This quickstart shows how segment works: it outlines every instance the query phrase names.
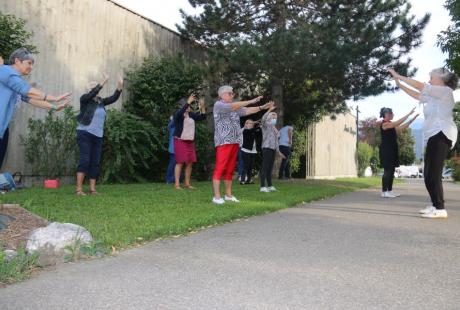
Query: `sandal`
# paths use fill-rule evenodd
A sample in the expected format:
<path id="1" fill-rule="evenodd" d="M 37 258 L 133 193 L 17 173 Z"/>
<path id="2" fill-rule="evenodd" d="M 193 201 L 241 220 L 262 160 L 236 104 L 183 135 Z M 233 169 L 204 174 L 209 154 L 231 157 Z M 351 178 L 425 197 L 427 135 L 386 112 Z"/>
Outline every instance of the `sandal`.
<path id="1" fill-rule="evenodd" d="M 75 192 L 77 196 L 86 196 L 87 194 L 81 190 L 76 190 L 76 192 Z"/>
<path id="2" fill-rule="evenodd" d="M 196 188 L 190 185 L 186 185 L 188 186 L 184 186 L 184 188 L 191 190 L 195 190 Z"/>
<path id="3" fill-rule="evenodd" d="M 88 192 L 91 194 L 89 195 L 100 195 L 100 193 L 95 190 L 93 191 Z"/>
<path id="4" fill-rule="evenodd" d="M 179 186 L 175 185 L 175 189 L 177 190 L 181 190 L 183 189 Z"/>

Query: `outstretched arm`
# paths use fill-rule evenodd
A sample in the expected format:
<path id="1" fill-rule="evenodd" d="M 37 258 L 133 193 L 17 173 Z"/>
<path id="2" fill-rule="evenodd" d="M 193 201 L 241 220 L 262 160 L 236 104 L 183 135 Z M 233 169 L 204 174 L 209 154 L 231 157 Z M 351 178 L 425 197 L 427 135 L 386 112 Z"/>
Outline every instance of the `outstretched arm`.
<path id="1" fill-rule="evenodd" d="M 394 69 L 390 68 L 388 71 L 393 77 L 396 80 L 400 80 L 419 91 L 422 91 L 425 85 L 424 83 L 418 81 L 408 77 L 403 76 L 397 73 Z"/>
<path id="2" fill-rule="evenodd" d="M 410 112 L 403 117 L 398 120 L 394 122 L 386 122 L 382 124 L 382 128 L 385 130 L 398 127 L 404 122 L 405 122 L 410 115 L 414 113 L 415 109 L 415 106 Z"/>
<path id="3" fill-rule="evenodd" d="M 395 80 L 396 83 L 398 87 L 408 94 L 410 96 L 419 101 L 421 97 L 421 94 L 419 92 L 412 89 L 401 84 L 399 80 Z"/>
<path id="4" fill-rule="evenodd" d="M 413 124 L 413 121 L 420 115 L 418 114 L 417 114 L 407 122 L 403 124 L 396 128 L 399 131 L 401 131 L 409 127 L 412 122 Z"/>
<path id="5" fill-rule="evenodd" d="M 30 98 L 28 102 L 34 106 L 39 108 L 49 110 L 60 111 L 66 107 L 70 105 L 70 99 L 68 99 L 62 103 L 61 103 L 58 105 L 53 105 L 46 101 Z"/>
<path id="6" fill-rule="evenodd" d="M 240 108 L 245 107 L 248 105 L 259 102 L 259 101 L 264 97 L 260 96 L 253 99 L 247 101 L 243 101 L 235 102 L 231 103 L 231 109 L 234 111 L 239 109 Z M 254 112 L 252 113 L 248 113 L 251 114 L 256 113 Z"/>
<path id="7" fill-rule="evenodd" d="M 246 109 L 246 115 L 254 114 L 257 113 L 262 110 L 268 109 L 273 103 L 274 106 L 274 102 L 272 101 L 269 102 L 261 106 L 254 107 L 250 107 Z"/>

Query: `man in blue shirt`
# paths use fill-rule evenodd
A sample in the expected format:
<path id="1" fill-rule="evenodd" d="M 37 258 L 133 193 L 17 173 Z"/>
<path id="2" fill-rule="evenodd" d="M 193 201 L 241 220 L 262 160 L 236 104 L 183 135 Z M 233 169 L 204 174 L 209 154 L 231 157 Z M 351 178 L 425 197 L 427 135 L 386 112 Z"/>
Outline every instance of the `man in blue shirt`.
<path id="1" fill-rule="evenodd" d="M 10 65 L 4 65 L 0 62 L 0 169 L 6 152 L 8 140 L 8 126 L 12 118 L 15 105 L 20 99 L 39 108 L 56 111 L 60 111 L 70 103 L 70 92 L 59 96 L 55 96 L 49 95 L 38 89 L 30 86 L 28 82 L 21 77 L 27 75 L 32 71 L 34 63 L 34 57 L 26 48 L 19 48 L 11 54 L 9 61 Z M 49 102 L 55 102 L 60 104 L 54 105 Z"/>

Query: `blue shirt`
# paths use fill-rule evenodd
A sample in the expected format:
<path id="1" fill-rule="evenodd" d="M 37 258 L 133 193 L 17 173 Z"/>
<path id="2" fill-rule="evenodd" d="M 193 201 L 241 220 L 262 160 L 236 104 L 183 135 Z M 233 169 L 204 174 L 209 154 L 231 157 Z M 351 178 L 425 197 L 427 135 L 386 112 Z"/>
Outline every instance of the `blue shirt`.
<path id="1" fill-rule="evenodd" d="M 106 110 L 105 112 L 104 106 L 101 105 L 96 108 L 94 115 L 90 124 L 85 126 L 79 123 L 77 127 L 77 130 L 83 130 L 88 132 L 98 137 L 102 138 L 103 136 L 103 132 L 106 115 Z"/>
<path id="2" fill-rule="evenodd" d="M 20 97 L 24 102 L 29 102 L 27 95 L 31 87 L 28 82 L 23 79 L 18 71 L 9 65 L 0 65 L 0 138 L 1 140 L 11 120 L 15 106 Z"/>
<path id="3" fill-rule="evenodd" d="M 174 136 L 175 126 L 174 119 L 172 119 L 168 124 L 169 142 L 168 148 L 168 152 L 171 154 L 174 154 Z"/>
<path id="4" fill-rule="evenodd" d="M 291 143 L 289 143 L 289 130 L 293 130 L 293 127 L 291 126 L 285 126 L 281 128 L 279 132 L 279 145 L 291 147 Z"/>

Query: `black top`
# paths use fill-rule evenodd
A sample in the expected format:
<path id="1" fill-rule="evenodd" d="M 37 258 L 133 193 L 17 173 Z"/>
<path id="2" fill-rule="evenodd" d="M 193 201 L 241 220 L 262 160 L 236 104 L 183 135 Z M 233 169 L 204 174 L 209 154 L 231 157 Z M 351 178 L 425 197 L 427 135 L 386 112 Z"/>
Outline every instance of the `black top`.
<path id="1" fill-rule="evenodd" d="M 121 93 L 121 90 L 116 89 L 112 96 L 104 98 L 97 96 L 98 93 L 103 87 L 99 84 L 85 94 L 80 97 L 80 112 L 78 116 L 77 115 L 77 120 L 80 124 L 85 125 L 89 125 L 91 122 L 95 111 L 99 105 L 104 106 L 109 105 L 117 101 Z"/>
<path id="2" fill-rule="evenodd" d="M 258 139 L 257 139 L 261 132 L 261 128 L 259 127 L 254 127 L 251 129 L 246 129 L 244 128 L 242 132 L 243 136 L 243 143 L 241 147 L 248 150 L 252 150 L 253 148 L 254 142 L 256 139 L 256 145 L 258 150 L 260 148 L 259 143 Z"/>
<path id="3" fill-rule="evenodd" d="M 182 134 L 183 129 L 184 115 L 185 112 L 190 105 L 190 104 L 187 103 L 180 109 L 175 112 L 173 116 L 174 124 L 174 136 L 180 138 Z M 206 114 L 197 113 L 193 112 L 189 112 L 189 117 L 193 119 L 195 121 L 201 121 L 206 119 Z"/>
<path id="4" fill-rule="evenodd" d="M 381 143 L 379 152 L 380 154 L 380 166 L 384 168 L 393 168 L 399 166 L 399 157 L 396 128 L 393 128 L 385 130 L 383 128 L 383 122 L 380 126 L 381 138 Z"/>

